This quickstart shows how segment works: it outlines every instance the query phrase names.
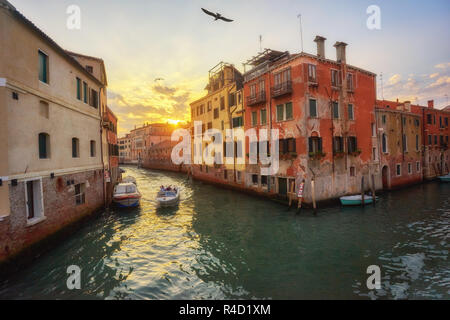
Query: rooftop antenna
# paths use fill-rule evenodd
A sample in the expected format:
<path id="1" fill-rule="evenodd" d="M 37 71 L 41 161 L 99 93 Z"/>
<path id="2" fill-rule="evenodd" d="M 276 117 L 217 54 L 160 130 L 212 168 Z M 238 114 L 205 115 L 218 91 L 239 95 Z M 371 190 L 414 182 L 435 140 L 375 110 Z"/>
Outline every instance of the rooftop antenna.
<path id="1" fill-rule="evenodd" d="M 262 51 L 262 35 L 259 36 L 260 51 L 261 53 Z"/>
<path id="2" fill-rule="evenodd" d="M 300 27 L 300 31 L 301 45 L 301 50 L 302 54 L 304 52 L 303 45 L 303 39 L 302 24 L 301 14 L 299 14 L 298 13 L 297 18 L 299 18 Z"/>

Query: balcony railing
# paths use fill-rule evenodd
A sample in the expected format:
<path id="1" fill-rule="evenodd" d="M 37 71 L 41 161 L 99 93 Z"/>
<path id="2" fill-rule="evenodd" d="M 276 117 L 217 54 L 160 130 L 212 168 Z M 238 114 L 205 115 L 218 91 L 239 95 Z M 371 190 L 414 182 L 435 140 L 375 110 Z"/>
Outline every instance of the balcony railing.
<path id="1" fill-rule="evenodd" d="M 292 93 L 292 83 L 291 81 L 287 81 L 276 85 L 271 88 L 271 94 L 273 98 L 278 97 L 283 95 Z"/>
<path id="2" fill-rule="evenodd" d="M 247 105 L 250 106 L 265 102 L 266 100 L 266 92 L 264 91 L 260 91 L 262 92 L 259 92 L 254 95 L 248 96 L 246 99 Z"/>

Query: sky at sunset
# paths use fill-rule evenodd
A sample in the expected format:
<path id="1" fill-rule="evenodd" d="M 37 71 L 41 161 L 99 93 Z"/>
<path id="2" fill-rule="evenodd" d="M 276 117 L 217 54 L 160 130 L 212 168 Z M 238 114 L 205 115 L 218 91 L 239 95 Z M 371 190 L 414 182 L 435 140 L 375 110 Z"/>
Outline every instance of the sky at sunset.
<path id="1" fill-rule="evenodd" d="M 326 57 L 335 60 L 336 54 L 333 45 L 337 40 L 347 42 L 347 63 L 383 75 L 384 98 L 406 100 L 424 105 L 428 99 L 434 99 L 436 107 L 441 108 L 448 104 L 445 95 L 450 95 L 450 1 L 386 1 L 365 0 L 319 1 L 282 0 L 274 1 L 252 0 L 184 0 L 157 1 L 89 0 L 9 0 L 15 7 L 65 49 L 102 58 L 106 64 L 108 79 L 108 104 L 119 118 L 119 136 L 146 122 L 165 122 L 169 120 L 189 120 L 189 103 L 203 95 L 209 69 L 221 61 L 232 63 L 243 72 L 242 63 L 259 52 L 259 34 L 263 37 L 263 47 L 295 53 L 301 50 L 298 13 L 302 13 L 304 51 L 316 54 L 314 39 L 317 34 L 327 38 Z M 81 10 L 81 30 L 66 29 L 66 10 L 69 5 L 78 5 Z M 369 30 L 366 25 L 367 16 L 366 10 L 369 5 L 378 5 L 381 10 L 381 30 Z M 232 24 L 221 21 L 215 22 L 201 11 L 202 7 L 235 20 Z M 378 77 L 378 98 L 381 98 L 380 77 Z"/>

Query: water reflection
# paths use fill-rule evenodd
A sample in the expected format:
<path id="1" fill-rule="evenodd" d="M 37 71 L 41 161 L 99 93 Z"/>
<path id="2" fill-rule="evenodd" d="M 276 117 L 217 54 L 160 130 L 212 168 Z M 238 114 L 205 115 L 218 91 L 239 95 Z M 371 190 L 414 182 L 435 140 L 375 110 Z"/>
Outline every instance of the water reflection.
<path id="1" fill-rule="evenodd" d="M 47 254 L 39 258 L 34 264 L 0 284 L 0 298 L 121 299 L 219 299 L 228 298 L 306 299 L 325 298 L 353 299 L 382 298 L 449 298 L 450 274 L 448 263 L 448 245 L 450 214 L 449 186 L 436 183 L 427 184 L 384 195 L 376 207 L 354 208 L 332 208 L 319 211 L 317 217 L 306 209 L 299 215 L 276 203 L 188 180 L 184 175 L 133 168 L 126 168 L 128 174 L 135 176 L 143 197 L 139 208 L 124 210 L 113 209 L 88 225 Z M 178 185 L 182 190 L 179 206 L 171 208 L 158 208 L 155 198 L 160 185 Z M 380 265 L 382 270 L 382 290 L 370 291 L 366 288 L 367 267 L 373 264 Z M 82 267 L 82 288 L 79 292 L 66 289 L 67 267 L 73 264 Z"/>

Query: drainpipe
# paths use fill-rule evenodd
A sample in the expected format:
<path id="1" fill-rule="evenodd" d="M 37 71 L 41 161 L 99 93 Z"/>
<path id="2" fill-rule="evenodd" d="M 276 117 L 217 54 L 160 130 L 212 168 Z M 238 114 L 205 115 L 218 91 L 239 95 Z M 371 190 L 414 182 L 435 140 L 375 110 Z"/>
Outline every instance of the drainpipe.
<path id="1" fill-rule="evenodd" d="M 102 167 L 102 171 L 103 191 L 103 197 L 104 205 L 105 209 L 107 207 L 106 198 L 106 194 L 105 187 L 106 189 L 105 178 L 105 166 L 103 152 L 103 115 L 102 106 L 100 106 L 100 117 L 101 115 L 100 124 L 100 139 L 101 155 Z"/>

